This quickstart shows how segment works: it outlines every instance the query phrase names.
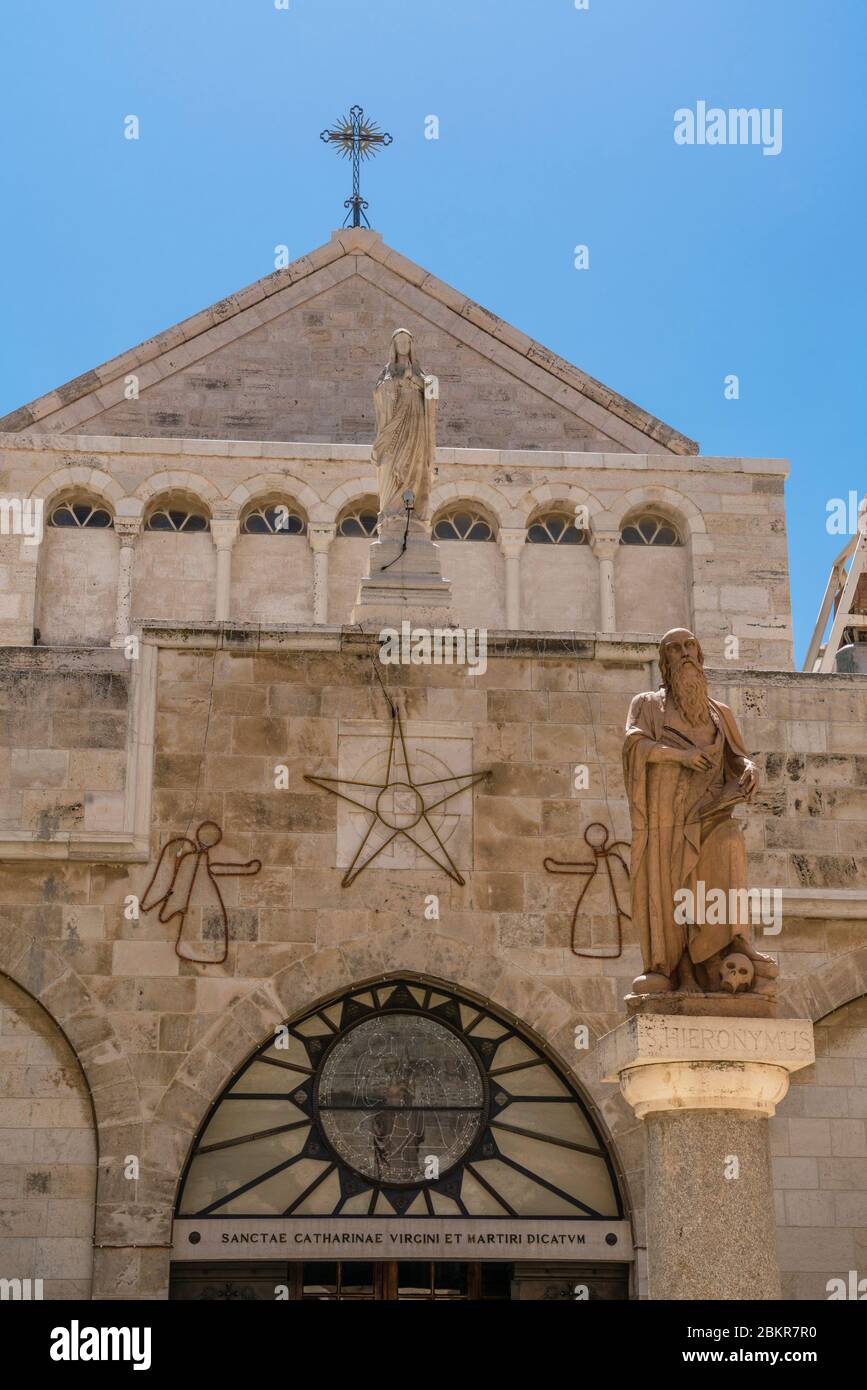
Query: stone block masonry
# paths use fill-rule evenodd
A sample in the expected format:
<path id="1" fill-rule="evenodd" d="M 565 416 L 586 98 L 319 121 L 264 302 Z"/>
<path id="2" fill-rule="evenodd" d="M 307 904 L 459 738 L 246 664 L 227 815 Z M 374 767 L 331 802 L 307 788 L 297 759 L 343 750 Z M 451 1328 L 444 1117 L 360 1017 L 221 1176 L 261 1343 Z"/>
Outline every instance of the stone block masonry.
<path id="1" fill-rule="evenodd" d="M 277 1023 L 336 991 L 399 970 L 463 984 L 530 1027 L 578 1079 L 614 1143 L 641 1243 L 644 1175 L 640 1127 L 595 1067 L 594 1042 L 623 1021 L 623 998 L 641 963 L 627 922 L 621 957 L 604 959 L 618 940 L 615 907 L 602 877 L 589 890 L 575 931 L 579 957 L 570 950 L 576 881 L 545 872 L 544 859 L 580 859 L 585 826 L 601 819 L 618 839 L 630 837 L 620 762 L 622 730 L 630 698 L 651 682 L 651 648 L 627 641 L 585 642 L 568 657 L 557 642 L 493 634 L 483 675 L 448 666 L 382 668 L 386 685 L 404 701 L 409 726 L 436 728 L 437 752 L 471 738 L 473 768 L 491 773 L 470 798 L 462 886 L 432 865 L 370 867 L 344 890 L 339 862 L 336 800 L 302 780 L 305 774 L 336 775 L 342 736 L 383 729 L 387 709 L 370 663 L 376 644 L 347 632 L 220 630 L 207 626 L 147 631 L 143 650 L 157 641 L 153 720 L 156 734 L 149 862 L 3 862 L 0 866 L 0 970 L 43 1004 L 74 1046 L 94 1101 L 105 1167 L 98 1178 L 96 1287 L 117 1296 L 165 1296 L 174 1191 L 190 1142 L 219 1089 Z M 827 721 L 829 745 L 865 724 L 867 701 L 858 678 L 709 670 L 711 690 L 732 705 L 766 779 L 747 829 L 753 881 L 783 888 L 783 932 L 757 943 L 779 955 L 789 1016 L 823 1018 L 867 989 L 867 934 L 857 895 L 866 879 L 867 807 L 858 795 L 858 755 L 814 750 L 799 728 L 813 716 Z M 128 667 L 122 652 L 59 653 L 29 647 L 4 654 L 5 689 L 43 692 L 6 701 L 9 794 L 32 797 L 33 811 L 119 793 L 125 782 L 128 741 Z M 854 1240 L 859 1187 L 846 1165 L 859 1162 L 864 1078 L 839 1068 L 818 1074 L 794 1087 L 772 1122 L 792 1120 L 775 1160 L 785 1237 L 783 1274 L 793 1297 L 839 1272 L 837 1234 L 806 1269 L 800 1223 L 808 1220 Z M 222 880 L 229 917 L 229 953 L 224 965 L 198 966 L 174 955 L 174 931 L 151 914 L 125 916 L 126 901 L 143 892 L 161 844 L 208 818 L 222 825 L 226 860 L 261 859 L 256 878 Z M 205 942 L 217 928 L 212 903 L 194 899 L 190 926 Z M 129 1152 L 142 1155 L 142 1177 L 130 1187 L 118 1164 Z M 26 1144 L 29 1119 L 9 1111 L 12 1146 Z M 851 1061 L 844 1026 L 827 1060 Z M 63 831 L 61 816 L 43 844 L 47 861 Z M 576 1026 L 588 1027 L 589 1050 L 575 1052 Z M 576 790 L 576 765 L 588 769 L 587 789 Z M 436 920 L 423 915 L 430 894 L 438 899 Z M 285 790 L 274 784 L 277 765 L 287 769 Z"/>

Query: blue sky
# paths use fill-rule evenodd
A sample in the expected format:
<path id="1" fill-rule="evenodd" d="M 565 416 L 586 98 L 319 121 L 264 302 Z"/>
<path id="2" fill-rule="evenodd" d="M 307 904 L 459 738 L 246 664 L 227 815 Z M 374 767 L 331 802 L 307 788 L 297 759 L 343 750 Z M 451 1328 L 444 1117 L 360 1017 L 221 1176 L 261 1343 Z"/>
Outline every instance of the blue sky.
<path id="1" fill-rule="evenodd" d="M 289 0 L 285 11 L 270 0 L 77 0 L 74 5 L 20 5 L 2 19 L 5 57 L 0 119 L 7 210 L 1 226 L 3 328 L 0 334 L 0 414 L 23 403 L 274 269 L 274 245 L 287 244 L 293 257 L 321 244 L 342 220 L 350 170 L 319 142 L 319 131 L 357 100 L 393 134 L 396 143 L 363 171 L 372 222 L 388 242 L 607 384 L 699 441 L 705 454 L 788 457 L 789 534 L 797 655 L 800 662 L 839 539 L 826 533 L 826 501 L 867 486 L 856 416 L 863 400 L 865 73 L 867 5 L 852 0 L 592 0 L 584 12 L 571 0 Z M 767 158 L 757 146 L 677 146 L 673 112 L 701 100 L 709 106 L 783 108 L 783 152 Z M 140 140 L 123 139 L 124 116 L 140 117 Z M 589 246 L 590 269 L 574 270 L 575 245 Z M 724 377 L 738 375 L 740 399 L 724 398 Z M 439 117 L 440 139 L 423 138 L 428 115 Z"/>

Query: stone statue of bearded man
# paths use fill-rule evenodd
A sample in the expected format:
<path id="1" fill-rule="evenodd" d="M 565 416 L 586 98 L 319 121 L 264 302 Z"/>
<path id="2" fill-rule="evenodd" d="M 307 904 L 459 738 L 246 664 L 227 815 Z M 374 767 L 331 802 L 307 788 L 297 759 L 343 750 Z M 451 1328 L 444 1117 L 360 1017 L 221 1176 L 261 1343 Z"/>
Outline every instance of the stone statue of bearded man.
<path id="1" fill-rule="evenodd" d="M 735 951 L 752 962 L 747 972 L 757 993 L 773 994 L 777 968 L 770 957 L 756 951 L 742 932 L 738 912 L 712 913 L 712 922 L 693 909 L 713 890 L 723 890 L 726 902 L 747 905 L 747 856 L 742 830 L 732 814 L 736 805 L 751 801 L 758 784 L 758 771 L 745 747 L 731 708 L 709 696 L 701 647 L 693 633 L 680 627 L 665 633 L 658 648 L 662 688 L 635 696 L 630 706 L 623 749 L 624 774 L 632 822 L 632 916 L 641 946 L 644 972 L 632 986 L 636 995 L 675 991 L 710 994 L 719 990 L 726 957 Z"/>

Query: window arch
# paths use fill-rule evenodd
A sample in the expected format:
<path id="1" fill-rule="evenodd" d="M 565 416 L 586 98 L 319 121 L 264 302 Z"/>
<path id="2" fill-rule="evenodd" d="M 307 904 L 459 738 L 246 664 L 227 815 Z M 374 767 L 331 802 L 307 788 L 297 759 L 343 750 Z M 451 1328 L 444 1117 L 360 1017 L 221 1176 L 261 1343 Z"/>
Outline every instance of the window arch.
<path id="1" fill-rule="evenodd" d="M 210 528 L 210 520 L 204 504 L 193 498 L 184 495 L 176 494 L 156 499 L 152 504 L 146 517 L 145 530 L 154 532 L 190 534 L 196 532 L 207 532 Z"/>
<path id="2" fill-rule="evenodd" d="M 352 538 L 370 538 L 376 534 L 378 519 L 378 499 L 370 496 L 352 502 L 345 507 L 338 518 L 336 532 L 337 536 Z"/>
<path id="3" fill-rule="evenodd" d="M 100 500 L 84 495 L 74 495 L 57 501 L 50 507 L 47 524 L 51 527 L 69 529 L 106 529 L 112 526 L 113 520 L 110 511 Z"/>
<path id="4" fill-rule="evenodd" d="M 298 504 L 288 498 L 269 498 L 256 501 L 250 504 L 242 516 L 241 529 L 242 534 L 255 535 L 301 536 L 306 534 L 307 522 Z"/>
<path id="5" fill-rule="evenodd" d="M 664 547 L 670 547 L 682 545 L 680 534 L 672 521 L 657 513 L 650 512 L 640 514 L 622 526 L 621 533 L 621 545 L 646 545 Z"/>
<path id="6" fill-rule="evenodd" d="M 267 1041 L 226 1087 L 198 1135 L 181 1184 L 177 1215 L 202 1219 L 230 1216 L 539 1217 L 610 1219 L 623 1214 L 614 1176 L 601 1136 L 574 1088 L 537 1043 L 481 1002 L 408 977 L 359 987 L 310 1011 Z"/>
<path id="7" fill-rule="evenodd" d="M 587 544 L 589 540 L 587 532 L 584 528 L 575 525 L 575 514 L 561 508 L 540 514 L 530 524 L 527 531 L 527 543 L 559 545 L 574 545 Z"/>
<path id="8" fill-rule="evenodd" d="M 441 541 L 493 541 L 495 537 L 495 528 L 487 516 L 474 505 L 463 503 L 457 503 L 441 511 L 434 522 L 433 529 L 434 539 Z"/>

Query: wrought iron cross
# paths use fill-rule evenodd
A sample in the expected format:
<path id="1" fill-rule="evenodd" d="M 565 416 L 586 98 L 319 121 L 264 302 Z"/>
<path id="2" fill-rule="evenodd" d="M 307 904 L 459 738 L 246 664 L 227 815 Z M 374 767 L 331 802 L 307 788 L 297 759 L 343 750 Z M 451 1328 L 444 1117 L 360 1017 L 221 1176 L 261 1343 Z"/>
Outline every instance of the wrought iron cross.
<path id="1" fill-rule="evenodd" d="M 368 204 L 360 195 L 360 161 L 374 156 L 380 147 L 390 145 L 393 141 L 391 134 L 381 131 L 377 123 L 366 117 L 362 107 L 354 104 L 348 115 L 338 121 L 334 129 L 322 131 L 320 137 L 322 141 L 336 146 L 341 156 L 352 160 L 353 185 L 352 196 L 343 203 L 348 210 L 343 226 L 350 224 L 354 227 L 370 224 L 366 215 Z"/>

